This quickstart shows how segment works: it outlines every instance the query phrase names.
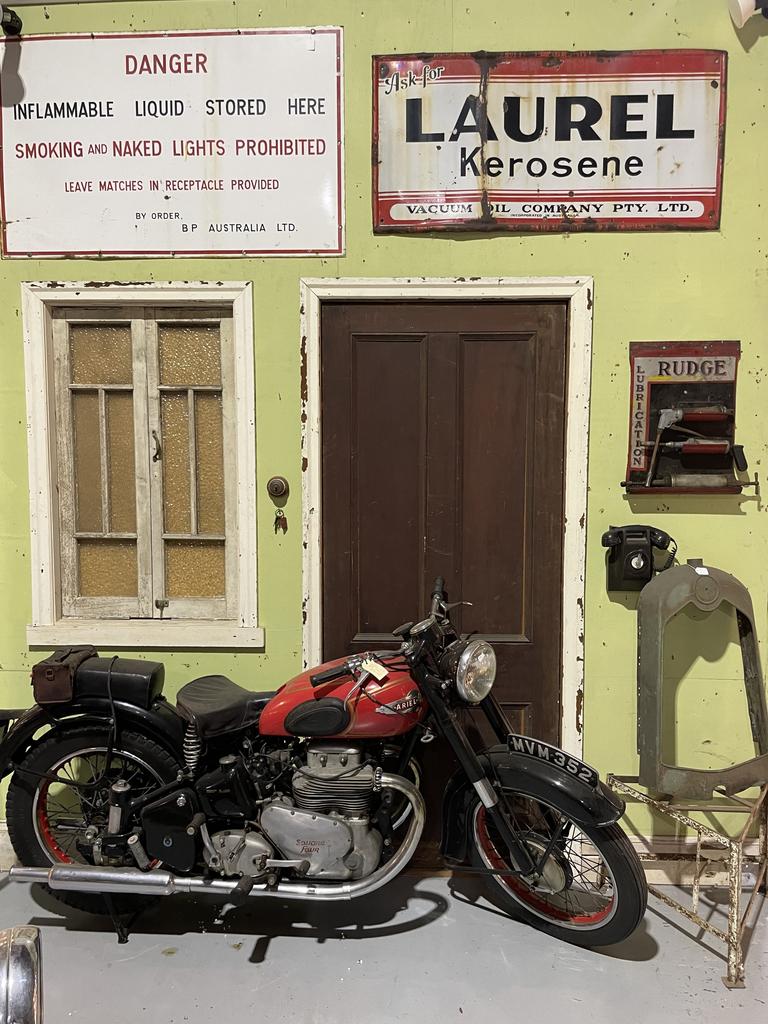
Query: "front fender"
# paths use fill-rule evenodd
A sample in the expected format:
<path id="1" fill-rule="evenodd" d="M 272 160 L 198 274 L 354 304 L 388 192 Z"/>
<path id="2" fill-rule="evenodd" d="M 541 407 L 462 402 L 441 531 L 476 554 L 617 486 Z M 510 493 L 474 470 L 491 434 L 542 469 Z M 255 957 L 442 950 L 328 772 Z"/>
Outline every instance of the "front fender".
<path id="1" fill-rule="evenodd" d="M 490 779 L 497 779 L 503 789 L 521 793 L 555 806 L 578 825 L 595 828 L 616 822 L 624 814 L 625 802 L 600 780 L 594 788 L 570 773 L 550 763 L 523 754 L 512 752 L 504 744 L 489 749 L 479 759 Z M 467 861 L 472 840 L 470 834 L 471 823 L 470 813 L 477 799 L 476 792 L 460 769 L 450 780 L 444 794 L 441 851 L 444 857 L 459 862 Z"/>
<path id="2" fill-rule="evenodd" d="M 108 729 L 111 712 L 109 700 L 89 697 L 79 702 L 44 706 L 34 705 L 19 716 L 0 743 L 0 778 L 12 773 L 17 765 L 37 741 L 36 736 L 43 728 L 58 729 L 81 725 L 98 725 Z M 119 701 L 114 701 L 119 727 L 136 729 L 157 742 L 176 758 L 181 759 L 185 723 L 167 701 L 160 699 L 147 709 Z"/>

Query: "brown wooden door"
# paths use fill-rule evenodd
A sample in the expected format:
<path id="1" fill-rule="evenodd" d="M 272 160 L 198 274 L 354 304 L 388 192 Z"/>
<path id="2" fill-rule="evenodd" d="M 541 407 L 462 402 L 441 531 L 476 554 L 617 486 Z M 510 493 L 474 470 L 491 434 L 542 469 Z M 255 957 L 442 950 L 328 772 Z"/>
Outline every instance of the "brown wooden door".
<path id="1" fill-rule="evenodd" d="M 446 303 L 328 304 L 323 306 L 321 370 L 322 412 L 323 658 L 390 645 L 394 626 L 424 616 L 434 576 L 444 575 L 451 600 L 472 600 L 473 606 L 452 613 L 462 633 L 474 631 L 493 642 L 498 658 L 496 693 L 514 728 L 548 741 L 559 740 L 566 342 L 566 306 L 562 303 L 527 304 L 510 302 Z"/>

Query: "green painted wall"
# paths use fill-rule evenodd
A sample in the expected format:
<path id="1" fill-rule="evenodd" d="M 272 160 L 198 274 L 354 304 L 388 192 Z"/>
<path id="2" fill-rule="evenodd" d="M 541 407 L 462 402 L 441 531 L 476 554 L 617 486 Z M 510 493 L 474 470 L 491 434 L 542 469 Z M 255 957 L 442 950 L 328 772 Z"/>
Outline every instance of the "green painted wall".
<path id="1" fill-rule="evenodd" d="M 609 523 L 652 520 L 679 538 L 681 558 L 698 556 L 741 577 L 753 594 L 759 631 L 766 636 L 768 516 L 755 498 L 625 500 L 619 487 L 625 464 L 628 400 L 627 343 L 633 339 L 741 339 L 743 347 L 739 393 L 739 438 L 759 473 L 766 456 L 765 414 L 759 391 L 768 362 L 764 191 L 768 144 L 765 95 L 768 88 L 768 23 L 757 18 L 737 37 L 723 0 L 636 2 L 624 0 L 561 0 L 540 4 L 486 0 L 390 0 L 385 4 L 346 0 L 223 0 L 88 5 L 21 9 L 27 33 L 342 24 L 345 31 L 347 256 L 339 259 L 233 260 L 3 261 L 0 277 L 0 674 L 4 704 L 27 702 L 30 655 L 24 637 L 30 614 L 30 557 L 23 362 L 18 283 L 23 280 L 253 279 L 254 285 L 259 495 L 259 607 L 267 639 L 264 653 L 164 653 L 172 690 L 194 674 L 221 671 L 252 687 L 272 687 L 300 667 L 301 579 L 299 403 L 299 279 L 303 276 L 591 275 L 595 278 L 594 343 L 590 449 L 586 629 L 585 754 L 602 770 L 635 771 L 635 622 L 631 601 L 606 596 L 600 535 Z M 370 210 L 370 58 L 373 53 L 452 50 L 631 49 L 720 47 L 730 54 L 723 217 L 719 232 L 503 236 L 478 238 L 373 237 Z M 691 764 L 718 766 L 750 755 L 738 652 L 725 615 L 722 643 L 712 628 L 688 619 L 679 626 L 682 653 L 668 664 L 670 681 L 677 679 L 677 753 Z M 290 477 L 287 536 L 275 536 L 263 481 L 276 472 Z M 632 827 L 650 832 L 648 819 L 633 810 Z"/>

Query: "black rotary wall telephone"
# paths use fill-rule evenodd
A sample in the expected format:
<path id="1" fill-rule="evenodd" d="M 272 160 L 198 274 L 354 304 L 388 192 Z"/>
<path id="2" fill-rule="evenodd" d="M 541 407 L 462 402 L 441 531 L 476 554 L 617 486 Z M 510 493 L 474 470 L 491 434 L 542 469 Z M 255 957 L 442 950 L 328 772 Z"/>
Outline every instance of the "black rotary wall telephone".
<path id="1" fill-rule="evenodd" d="M 648 525 L 634 525 L 612 526 L 602 536 L 602 546 L 608 549 L 607 562 L 607 587 L 608 591 L 623 590 L 641 590 L 653 577 L 654 573 L 664 571 L 673 564 L 677 548 L 675 540 L 666 532 Z M 654 559 L 654 549 L 665 551 L 671 549 L 670 553 L 662 565 L 656 566 Z"/>

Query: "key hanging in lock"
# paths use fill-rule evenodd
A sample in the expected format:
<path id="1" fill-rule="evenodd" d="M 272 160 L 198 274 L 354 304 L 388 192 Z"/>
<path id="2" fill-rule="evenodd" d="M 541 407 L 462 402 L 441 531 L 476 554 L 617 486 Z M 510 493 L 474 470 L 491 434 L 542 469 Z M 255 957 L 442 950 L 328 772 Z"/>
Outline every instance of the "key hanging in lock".
<path id="1" fill-rule="evenodd" d="M 284 535 L 286 533 L 288 528 L 287 519 L 283 510 L 278 508 L 275 513 L 274 528 L 275 534 L 281 531 Z"/>

